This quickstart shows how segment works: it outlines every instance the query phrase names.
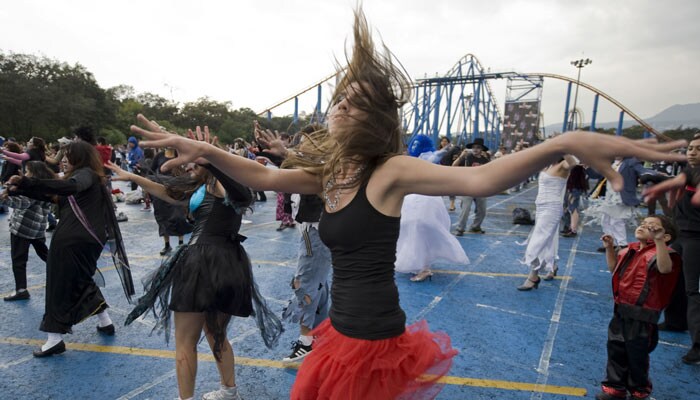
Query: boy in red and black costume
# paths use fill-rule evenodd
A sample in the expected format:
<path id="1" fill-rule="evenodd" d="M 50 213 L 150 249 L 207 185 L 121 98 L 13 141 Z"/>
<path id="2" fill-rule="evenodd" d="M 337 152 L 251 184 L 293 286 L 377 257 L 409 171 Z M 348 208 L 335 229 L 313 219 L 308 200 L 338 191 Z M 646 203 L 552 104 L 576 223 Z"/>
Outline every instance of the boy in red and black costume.
<path id="1" fill-rule="evenodd" d="M 635 236 L 639 242 L 632 243 L 615 255 L 614 250 L 614 239 L 609 235 L 603 235 L 602 240 L 605 248 L 608 267 L 612 274 L 612 283 L 614 302 L 614 314 L 609 325 L 607 347 L 608 357 L 606 378 L 602 383 L 602 392 L 595 396 L 599 400 L 625 400 L 629 391 L 632 399 L 646 399 L 651 395 L 652 384 L 649 378 L 649 355 L 655 348 L 658 342 L 658 320 L 661 312 L 669 303 L 676 281 L 681 270 L 681 258 L 667 245 L 677 237 L 677 228 L 670 219 L 662 215 L 646 217 L 635 231 Z"/>

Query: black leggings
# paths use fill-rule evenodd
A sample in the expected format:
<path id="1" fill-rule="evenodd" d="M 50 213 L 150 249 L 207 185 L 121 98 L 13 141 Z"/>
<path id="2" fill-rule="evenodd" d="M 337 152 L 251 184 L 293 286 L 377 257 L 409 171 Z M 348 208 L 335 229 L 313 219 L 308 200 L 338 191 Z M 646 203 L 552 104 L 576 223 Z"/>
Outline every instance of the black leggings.
<path id="1" fill-rule="evenodd" d="M 29 249 L 30 245 L 34 247 L 36 254 L 45 262 L 47 258 L 48 252 L 45 238 L 29 239 L 12 234 L 11 235 L 11 249 L 12 267 L 15 280 L 16 290 L 27 288 L 27 281 L 26 266 L 28 259 Z"/>

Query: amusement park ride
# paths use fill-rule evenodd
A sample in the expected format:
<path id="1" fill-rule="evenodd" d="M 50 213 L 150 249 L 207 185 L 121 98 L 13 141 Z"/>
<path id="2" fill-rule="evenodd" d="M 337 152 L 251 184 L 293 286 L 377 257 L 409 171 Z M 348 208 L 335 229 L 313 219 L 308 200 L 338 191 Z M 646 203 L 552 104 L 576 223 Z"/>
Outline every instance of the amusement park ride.
<path id="1" fill-rule="evenodd" d="M 488 147 L 496 148 L 500 145 L 510 148 L 518 141 L 532 142 L 543 139 L 542 116 L 540 112 L 544 78 L 568 82 L 566 94 L 562 132 L 583 127 L 583 114 L 577 107 L 578 89 L 581 87 L 595 93 L 589 129 L 594 132 L 600 96 L 620 110 L 616 134 L 621 135 L 625 114 L 636 121 L 649 133 L 660 137 L 664 136 L 622 104 L 602 91 L 580 80 L 581 69 L 592 62 L 589 58 L 571 62 L 579 71 L 576 79 L 561 75 L 545 73 L 492 72 L 484 69 L 478 59 L 473 54 L 466 54 L 444 75 L 431 78 L 416 79 L 413 83 L 413 98 L 402 109 L 401 120 L 409 142 L 415 135 L 429 135 L 436 143 L 438 136 L 448 136 L 455 144 L 467 143 L 478 137 L 483 139 Z M 323 93 L 323 85 L 333 83 L 337 74 L 333 74 L 295 94 L 258 113 L 271 118 L 273 109 L 294 101 L 293 125 L 299 121 L 299 97 L 316 90 L 316 101 L 311 117 L 311 122 L 323 122 L 326 112 Z M 507 79 L 505 105 L 503 110 L 499 109 L 489 80 Z M 574 106 L 570 108 L 572 88 L 575 84 Z"/>

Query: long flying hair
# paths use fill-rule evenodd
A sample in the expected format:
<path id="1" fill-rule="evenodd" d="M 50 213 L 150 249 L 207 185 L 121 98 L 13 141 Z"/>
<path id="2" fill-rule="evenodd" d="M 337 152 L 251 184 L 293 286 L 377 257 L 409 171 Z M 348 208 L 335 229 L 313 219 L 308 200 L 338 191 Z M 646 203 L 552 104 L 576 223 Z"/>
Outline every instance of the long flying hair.
<path id="1" fill-rule="evenodd" d="M 194 177 L 186 173 L 176 176 L 158 175 L 157 181 L 161 183 L 165 186 L 167 195 L 178 201 L 185 201 L 200 187 L 205 183 L 210 189 L 217 182 L 213 174 L 207 170 L 202 174 Z"/>
<path id="2" fill-rule="evenodd" d="M 409 80 L 403 70 L 394 65 L 392 61 L 392 54 L 386 46 L 381 45 L 381 52 L 376 49 L 363 10 L 359 9 L 354 12 L 353 43 L 351 57 L 346 52 L 347 68 L 337 67 L 340 80 L 333 95 L 332 103 L 337 104 L 343 97 L 350 86 L 355 83 L 356 95 L 347 99 L 351 105 L 363 112 L 364 117 L 355 119 L 338 132 L 334 131 L 332 135 L 325 129 L 308 135 L 299 147 L 298 152 L 287 159 L 285 166 L 301 168 L 326 180 L 335 172 L 339 170 L 341 162 L 351 161 L 367 165 L 358 179 L 349 186 L 355 186 L 367 180 L 376 167 L 390 158 L 401 153 L 403 146 L 399 110 L 410 94 L 409 87 Z"/>

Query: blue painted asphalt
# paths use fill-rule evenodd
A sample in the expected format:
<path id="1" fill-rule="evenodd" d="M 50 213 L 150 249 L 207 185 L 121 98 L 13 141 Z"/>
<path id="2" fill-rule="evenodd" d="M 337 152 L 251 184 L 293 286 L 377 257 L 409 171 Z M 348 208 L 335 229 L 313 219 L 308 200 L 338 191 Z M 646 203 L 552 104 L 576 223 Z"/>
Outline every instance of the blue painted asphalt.
<path id="1" fill-rule="evenodd" d="M 599 226 L 586 226 L 579 237 L 560 240 L 560 274 L 563 279 L 542 283 L 538 290 L 524 293 L 514 289 L 524 280 L 527 269 L 518 262 L 525 249 L 514 242 L 525 240 L 530 227 L 511 224 L 511 210 L 522 206 L 534 212 L 535 184 L 514 195 L 498 195 L 488 199 L 489 211 L 484 224 L 486 235 L 470 234 L 459 238 L 472 262 L 466 266 L 435 264 L 432 281 L 411 283 L 406 275 L 396 275 L 402 303 L 410 322 L 425 318 L 433 330 L 447 331 L 459 353 L 449 374 L 452 378 L 437 399 L 572 399 L 593 398 L 604 375 L 606 334 L 612 306 L 610 279 L 601 254 L 595 252 L 601 232 Z M 108 338 L 97 335 L 94 317 L 78 325 L 64 339 L 73 346 L 65 354 L 47 359 L 33 359 L 31 352 L 46 336 L 37 329 L 43 312 L 45 265 L 31 252 L 27 276 L 32 298 L 27 302 L 0 303 L 0 399 L 171 399 L 177 397 L 174 362 L 166 351 L 174 351 L 174 344 L 166 345 L 162 336 L 151 334 L 152 320 L 148 317 L 127 327 L 122 326 L 129 308 L 106 253 L 100 261 L 108 286 L 103 290 L 118 330 L 116 336 Z M 299 235 L 295 230 L 276 231 L 274 193 L 268 193 L 268 203 L 257 203 L 241 233 L 249 237 L 244 244 L 253 261 L 256 280 L 275 311 L 280 312 L 291 294 L 288 284 L 293 275 Z M 297 338 L 297 327 L 289 325 L 277 349 L 266 350 L 251 319 L 234 319 L 229 334 L 237 357 L 236 378 L 244 399 L 286 399 L 297 370 L 279 367 L 276 362 L 290 352 L 286 344 Z M 656 399 L 700 399 L 699 367 L 682 365 L 680 358 L 690 346 L 687 334 L 661 332 L 660 344 L 651 357 L 651 375 L 654 382 Z M 162 247 L 152 213 L 139 211 L 142 206 L 119 203 L 119 210 L 126 212 L 130 221 L 120 224 L 137 282 L 161 263 L 157 251 Z M 0 294 L 13 291 L 7 214 L 0 216 Z M 218 377 L 214 363 L 202 360 L 199 365 L 196 397 L 218 386 Z M 577 394 L 553 394 L 550 389 L 557 387 L 582 391 Z M 198 347 L 201 353 L 210 354 L 205 342 Z"/>

